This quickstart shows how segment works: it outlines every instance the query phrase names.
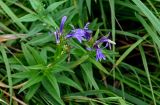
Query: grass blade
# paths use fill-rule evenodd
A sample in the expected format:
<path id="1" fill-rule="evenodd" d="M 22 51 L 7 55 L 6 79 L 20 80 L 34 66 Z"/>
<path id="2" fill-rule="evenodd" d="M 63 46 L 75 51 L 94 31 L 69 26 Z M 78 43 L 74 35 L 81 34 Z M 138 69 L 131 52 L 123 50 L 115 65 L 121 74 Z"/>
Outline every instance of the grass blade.
<path id="1" fill-rule="evenodd" d="M 143 38 L 138 40 L 138 41 L 130 46 L 120 57 L 116 62 L 115 67 L 119 65 L 126 57 L 130 52 L 134 49 L 143 41 L 149 36 L 146 35 L 144 36 L 143 37 Z"/>
<path id="2" fill-rule="evenodd" d="M 6 4 L 1 0 L 0 1 L 0 5 L 2 8 L 13 21 L 14 22 L 24 31 L 27 32 L 28 31 L 26 27 L 20 22 L 18 18 Z"/>
<path id="3" fill-rule="evenodd" d="M 153 88 L 151 87 L 153 87 L 151 81 L 150 75 L 147 62 L 144 51 L 141 45 L 139 45 L 139 48 L 141 55 L 144 67 L 148 80 L 150 88 L 152 94 L 154 105 L 156 105 L 156 100 L 154 94 Z"/>
<path id="4" fill-rule="evenodd" d="M 13 92 L 12 87 L 12 82 L 11 71 L 10 66 L 7 55 L 5 50 L 5 46 L 3 45 L 2 44 L 0 48 L 4 61 L 7 72 L 7 74 L 9 86 L 10 97 L 11 95 L 10 100 L 10 105 L 12 105 L 12 96 Z"/>
<path id="5" fill-rule="evenodd" d="M 141 11 L 141 12 L 145 14 L 146 16 L 150 21 L 154 27 L 157 31 L 158 32 L 160 33 L 160 22 L 158 18 L 148 9 L 144 3 L 139 0 L 132 0 L 139 8 Z"/>
<path id="6" fill-rule="evenodd" d="M 155 33 L 152 29 L 147 23 L 140 15 L 136 14 L 136 16 L 142 24 L 146 30 L 147 31 L 154 41 L 158 46 L 160 49 L 160 39 L 157 35 L 157 33 Z"/>

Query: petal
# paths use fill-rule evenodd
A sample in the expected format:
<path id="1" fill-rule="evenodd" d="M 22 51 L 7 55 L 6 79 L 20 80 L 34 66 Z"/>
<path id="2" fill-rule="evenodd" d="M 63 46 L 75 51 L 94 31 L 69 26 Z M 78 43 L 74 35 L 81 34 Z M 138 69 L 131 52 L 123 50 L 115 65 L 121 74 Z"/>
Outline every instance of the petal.
<path id="1" fill-rule="evenodd" d="M 74 34 L 78 36 L 78 35 L 81 36 L 85 36 L 85 32 L 86 33 L 83 29 L 76 29 L 72 31 L 76 32 Z"/>
<path id="2" fill-rule="evenodd" d="M 87 46 L 86 50 L 90 51 L 94 50 L 92 48 L 88 47 Z"/>
<path id="3" fill-rule="evenodd" d="M 84 29 L 86 29 L 87 30 L 90 23 L 88 21 L 84 27 Z"/>
<path id="4" fill-rule="evenodd" d="M 104 48 L 107 48 L 109 46 L 109 42 L 108 44 L 107 42 Z"/>
<path id="5" fill-rule="evenodd" d="M 86 32 L 92 34 L 92 31 L 90 30 L 86 30 Z"/>
<path id="6" fill-rule="evenodd" d="M 81 41 L 85 39 L 81 36 L 73 36 L 81 43 L 83 42 Z"/>
<path id="7" fill-rule="evenodd" d="M 61 35 L 62 34 L 65 21 L 67 20 L 67 16 L 63 16 L 62 21 L 61 19 L 60 30 Z"/>
<path id="8" fill-rule="evenodd" d="M 57 29 L 54 33 L 57 45 L 59 43 L 60 43 L 59 35 Z"/>
<path id="9" fill-rule="evenodd" d="M 104 42 L 108 42 L 108 38 L 105 36 L 103 36 L 103 37 L 99 39 L 99 42 L 103 43 Z"/>
<path id="10" fill-rule="evenodd" d="M 105 48 L 108 47 L 108 43 L 107 45 L 109 39 L 106 37 L 104 36 L 102 37 L 94 43 L 94 46 L 97 46 L 101 44 L 102 42 L 102 44 L 105 43 L 106 43 Z"/>
<path id="11" fill-rule="evenodd" d="M 87 32 L 86 32 L 84 37 L 85 37 L 86 40 L 89 40 L 91 38 L 91 34 Z"/>
<path id="12" fill-rule="evenodd" d="M 64 37 L 66 38 L 70 38 L 73 37 L 73 34 L 68 34 Z"/>
<path id="13" fill-rule="evenodd" d="M 109 39 L 108 38 L 108 42 L 115 45 L 117 44 L 113 41 Z"/>
<path id="14" fill-rule="evenodd" d="M 82 40 L 84 40 L 83 36 L 78 34 L 72 33 L 68 34 L 65 38 L 76 38 L 81 44 Z"/>

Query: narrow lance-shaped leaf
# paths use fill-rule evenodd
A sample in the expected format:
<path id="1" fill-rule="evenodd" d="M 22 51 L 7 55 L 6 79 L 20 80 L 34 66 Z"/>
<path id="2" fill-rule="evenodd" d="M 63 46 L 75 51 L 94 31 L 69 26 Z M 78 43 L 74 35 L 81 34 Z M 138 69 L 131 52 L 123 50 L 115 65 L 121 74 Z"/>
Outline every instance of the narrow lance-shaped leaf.
<path id="1" fill-rule="evenodd" d="M 47 75 L 46 75 L 48 80 L 50 83 L 53 89 L 54 88 L 56 91 L 58 96 L 60 97 L 60 92 L 59 87 L 57 81 L 57 80 L 54 75 L 49 74 Z"/>
<path id="2" fill-rule="evenodd" d="M 43 87 L 44 87 L 51 96 L 61 105 L 64 105 L 64 103 L 61 98 L 61 96 L 60 98 L 55 89 L 56 88 L 53 88 L 52 84 L 50 82 L 47 78 L 48 77 L 45 77 L 42 82 Z"/>
<path id="3" fill-rule="evenodd" d="M 29 0 L 32 7 L 36 12 L 40 13 L 44 11 L 44 8 L 42 2 L 41 4 L 41 0 Z"/>
<path id="4" fill-rule="evenodd" d="M 63 1 L 61 1 L 55 2 L 49 5 L 46 10 L 49 12 L 53 12 L 55 9 L 67 1 L 65 0 Z"/>
<path id="5" fill-rule="evenodd" d="M 93 76 L 92 65 L 91 63 L 85 63 L 80 65 L 82 66 L 84 72 L 86 75 L 88 80 L 87 80 L 97 91 L 99 88 Z"/>
<path id="6" fill-rule="evenodd" d="M 32 22 L 38 20 L 38 16 L 35 14 L 28 14 L 26 15 L 25 15 L 19 18 L 19 21 L 24 22 Z"/>
<path id="7" fill-rule="evenodd" d="M 30 52 L 27 47 L 23 42 L 22 45 L 22 50 L 25 58 L 28 64 L 31 65 L 37 64 L 36 61 L 33 56 Z"/>
<path id="8" fill-rule="evenodd" d="M 68 85 L 73 87 L 81 91 L 83 91 L 82 87 L 81 87 L 75 82 L 69 78 L 65 76 L 61 76 L 57 78 L 57 81 L 60 83 Z"/>
<path id="9" fill-rule="evenodd" d="M 44 76 L 43 75 L 39 75 L 39 74 L 40 73 L 36 74 L 30 78 L 24 86 L 20 89 L 19 93 L 33 85 L 37 84 L 41 82 Z"/>
<path id="10" fill-rule="evenodd" d="M 29 101 L 34 95 L 40 86 L 40 84 L 36 84 L 30 87 L 28 92 L 27 93 L 25 97 L 25 99 Z"/>

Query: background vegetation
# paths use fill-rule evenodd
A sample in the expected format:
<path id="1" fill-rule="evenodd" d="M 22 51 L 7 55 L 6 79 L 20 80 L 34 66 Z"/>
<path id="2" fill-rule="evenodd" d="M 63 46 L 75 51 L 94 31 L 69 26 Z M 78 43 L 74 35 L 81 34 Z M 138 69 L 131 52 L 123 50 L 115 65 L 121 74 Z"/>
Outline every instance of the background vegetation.
<path id="1" fill-rule="evenodd" d="M 160 0 L 68 0 L 64 1 L 54 0 L 0 0 L 0 43 L 1 41 L 0 50 L 1 54 L 0 55 L 0 100 L 1 104 L 26 105 L 26 104 L 35 105 L 115 105 L 160 105 L 160 48 L 160 5 Z M 101 36 L 106 35 L 110 32 L 109 38 L 116 42 L 116 45 L 112 47 L 112 50 L 104 50 L 106 57 L 106 61 L 97 62 L 95 59 L 95 54 L 90 54 L 85 47 L 75 40 L 71 40 L 69 44 L 75 47 L 71 48 L 66 48 L 67 53 L 57 55 L 56 50 L 57 47 L 53 33 L 55 28 L 59 28 L 60 21 L 63 16 L 67 16 L 68 18 L 65 25 L 65 34 L 69 32 L 72 28 L 68 24 L 72 24 L 76 27 L 83 27 L 87 22 L 91 22 L 89 29 L 93 30 L 93 36 L 96 40 Z"/>

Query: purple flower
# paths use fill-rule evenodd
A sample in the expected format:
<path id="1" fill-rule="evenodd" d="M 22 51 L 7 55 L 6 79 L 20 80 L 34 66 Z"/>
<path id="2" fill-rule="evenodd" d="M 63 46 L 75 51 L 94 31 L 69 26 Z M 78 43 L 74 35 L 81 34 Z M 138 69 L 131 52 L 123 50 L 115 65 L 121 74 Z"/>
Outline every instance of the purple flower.
<path id="1" fill-rule="evenodd" d="M 104 60 L 106 60 L 106 59 L 103 53 L 102 54 L 102 50 L 99 48 L 97 48 L 96 51 L 96 61 L 100 60 L 101 62 L 102 58 Z"/>
<path id="2" fill-rule="evenodd" d="M 92 31 L 87 29 L 89 28 L 88 27 L 89 23 L 87 23 L 84 27 L 83 29 L 77 28 L 79 29 L 75 29 L 73 25 L 72 28 L 73 26 L 73 30 L 65 37 L 68 38 L 76 38 L 80 43 L 84 40 L 87 39 L 85 40 L 89 40 L 91 37 Z"/>
<path id="3" fill-rule="evenodd" d="M 93 48 L 96 49 L 96 58 L 97 62 L 99 59 L 101 62 L 102 58 L 104 61 L 106 59 L 103 53 L 102 54 L 102 49 L 99 47 L 103 44 L 105 44 L 105 47 L 103 48 L 107 48 L 109 45 L 110 50 L 111 48 L 111 44 L 117 44 L 109 39 L 107 39 L 109 38 L 104 36 L 98 40 L 94 43 Z"/>
<path id="4" fill-rule="evenodd" d="M 60 42 L 60 36 L 61 36 L 63 32 L 64 24 L 67 18 L 67 16 L 63 16 L 61 20 L 60 29 L 58 30 L 57 28 L 56 31 L 54 33 L 56 39 L 56 43 L 59 44 Z"/>
<path id="5" fill-rule="evenodd" d="M 77 30 L 73 33 L 68 34 L 66 37 L 67 38 L 76 38 L 81 44 L 82 40 L 84 40 L 84 36 L 83 38 L 84 34 L 84 31 L 81 29 L 74 29 Z"/>
<path id="6" fill-rule="evenodd" d="M 105 48 L 109 47 L 111 50 L 111 44 L 117 44 L 115 42 L 111 41 L 108 37 L 104 36 L 103 37 L 96 41 L 94 45 L 94 47 L 104 43 L 105 45 L 105 47 L 103 48 Z"/>

